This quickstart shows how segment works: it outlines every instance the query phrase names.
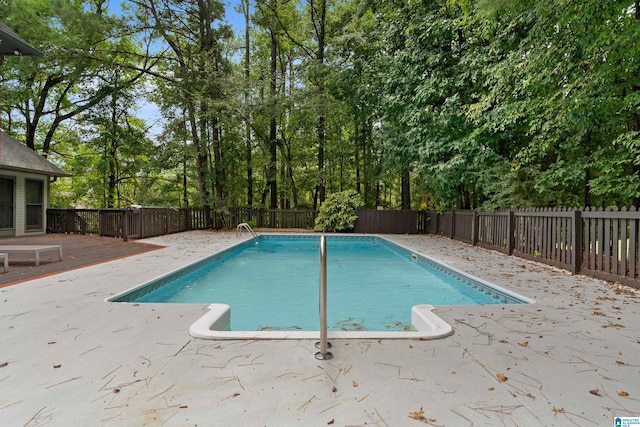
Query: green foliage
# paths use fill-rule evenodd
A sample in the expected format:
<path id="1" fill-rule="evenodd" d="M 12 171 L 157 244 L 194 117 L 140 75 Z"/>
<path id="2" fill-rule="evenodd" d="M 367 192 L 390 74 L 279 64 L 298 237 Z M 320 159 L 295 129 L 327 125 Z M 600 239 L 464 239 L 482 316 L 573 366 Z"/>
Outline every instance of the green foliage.
<path id="1" fill-rule="evenodd" d="M 319 213 L 315 221 L 315 226 L 313 230 L 323 232 L 335 232 L 350 231 L 354 229 L 357 216 L 354 211 L 363 207 L 364 203 L 360 194 L 352 190 L 339 192 L 330 194 L 320 208 Z"/>
<path id="2" fill-rule="evenodd" d="M 118 206 L 130 203 L 183 206 L 271 205 L 275 195 L 280 208 L 314 207 L 323 187 L 347 205 L 344 190 L 355 189 L 366 206 L 400 207 L 400 193 L 411 193 L 413 207 L 420 203 L 440 209 L 480 207 L 640 205 L 640 15 L 638 1 L 542 0 L 387 0 L 380 2 L 273 2 L 261 0 L 252 3 L 248 76 L 223 16 L 223 3 L 217 0 L 195 2 L 147 0 L 128 3 L 118 15 L 110 13 L 108 2 L 81 0 L 7 0 L 0 3 L 3 22 L 44 53 L 43 57 L 6 58 L 0 90 L 2 123 L 7 130 L 75 175 L 53 184 L 52 203 L 62 206 Z M 135 118 L 149 91 L 162 116 L 164 129 L 150 128 Z M 337 210 L 327 217 L 342 218 L 338 226 L 324 218 L 321 229 L 352 228 L 352 216 Z"/>

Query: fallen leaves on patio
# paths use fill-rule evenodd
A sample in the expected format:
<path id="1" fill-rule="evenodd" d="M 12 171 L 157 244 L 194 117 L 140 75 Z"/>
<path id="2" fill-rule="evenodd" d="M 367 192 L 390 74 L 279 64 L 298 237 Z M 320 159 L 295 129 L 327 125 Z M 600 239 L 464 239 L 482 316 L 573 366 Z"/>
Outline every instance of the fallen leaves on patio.
<path id="1" fill-rule="evenodd" d="M 352 382 L 353 387 L 358 387 L 359 385 L 354 379 Z"/>
<path id="2" fill-rule="evenodd" d="M 563 413 L 566 411 L 562 408 L 558 408 L 554 406 L 552 409 L 553 412 L 556 413 Z"/>
<path id="3" fill-rule="evenodd" d="M 529 343 L 527 340 L 526 342 L 518 343 L 519 346 L 524 347 L 528 347 Z"/>
<path id="4" fill-rule="evenodd" d="M 418 411 L 412 412 L 409 413 L 408 417 L 414 420 L 419 421 L 430 424 L 435 422 L 436 420 L 435 419 L 424 417 L 424 412 L 422 406 Z"/>
<path id="5" fill-rule="evenodd" d="M 409 418 L 411 418 L 415 420 L 423 420 L 425 419 L 424 414 L 422 406 L 418 411 L 412 412 L 409 413 Z"/>
<path id="6" fill-rule="evenodd" d="M 600 396 L 599 390 L 597 389 L 593 389 L 588 392 L 592 394 L 593 395 Z"/>
<path id="7" fill-rule="evenodd" d="M 505 382 L 507 379 L 507 377 L 502 373 L 497 373 L 496 376 L 499 382 Z"/>
<path id="8" fill-rule="evenodd" d="M 625 397 L 627 397 L 630 395 L 625 391 L 620 391 L 619 390 L 618 395 Z"/>
<path id="9" fill-rule="evenodd" d="M 600 326 L 603 328 L 607 328 L 611 327 L 616 328 L 625 328 L 625 326 L 617 323 L 610 322 L 608 325 L 604 325 Z"/>

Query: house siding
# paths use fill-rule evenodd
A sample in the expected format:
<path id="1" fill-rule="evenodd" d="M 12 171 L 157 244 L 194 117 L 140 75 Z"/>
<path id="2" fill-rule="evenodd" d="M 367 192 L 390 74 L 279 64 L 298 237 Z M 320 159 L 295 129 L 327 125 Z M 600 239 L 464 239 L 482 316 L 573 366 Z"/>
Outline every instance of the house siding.
<path id="1" fill-rule="evenodd" d="M 44 234 L 46 230 L 46 211 L 49 206 L 49 192 L 50 186 L 48 177 L 40 174 L 3 170 L 0 174 L 5 177 L 14 179 L 15 184 L 14 205 L 14 236 L 21 236 L 39 234 Z M 36 230 L 26 230 L 26 203 L 25 194 L 26 180 L 34 180 L 43 182 L 43 201 L 42 220 L 43 228 Z"/>

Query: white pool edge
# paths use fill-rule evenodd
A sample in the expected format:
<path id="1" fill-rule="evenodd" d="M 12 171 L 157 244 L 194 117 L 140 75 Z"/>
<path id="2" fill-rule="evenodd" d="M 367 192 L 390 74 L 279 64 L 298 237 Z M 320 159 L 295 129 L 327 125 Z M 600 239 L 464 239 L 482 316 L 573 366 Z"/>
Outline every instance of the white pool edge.
<path id="1" fill-rule="evenodd" d="M 189 334 L 195 338 L 217 340 L 252 340 L 319 339 L 319 331 L 229 331 L 230 326 L 231 312 L 229 304 L 216 304 L 208 305 L 209 311 L 189 327 Z M 327 335 L 329 339 L 436 339 L 450 336 L 453 332 L 453 327 L 432 312 L 435 307 L 431 305 L 425 304 L 412 306 L 411 321 L 416 330 L 407 332 L 397 331 L 329 331 Z"/>

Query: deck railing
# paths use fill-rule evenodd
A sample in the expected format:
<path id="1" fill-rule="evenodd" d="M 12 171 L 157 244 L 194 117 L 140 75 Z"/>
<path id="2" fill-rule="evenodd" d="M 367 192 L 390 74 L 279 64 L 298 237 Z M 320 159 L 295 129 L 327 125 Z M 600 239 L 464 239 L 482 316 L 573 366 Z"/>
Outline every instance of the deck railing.
<path id="1" fill-rule="evenodd" d="M 114 237 L 131 238 L 144 238 L 190 230 L 233 228 L 239 223 L 255 223 L 256 227 L 264 228 L 289 229 L 294 228 L 309 229 L 313 228 L 317 212 L 310 210 L 282 210 L 235 208 L 221 210 L 200 208 L 186 208 L 180 209 L 172 208 L 145 207 L 137 209 L 47 209 L 47 232 L 54 233 L 91 234 Z"/>

